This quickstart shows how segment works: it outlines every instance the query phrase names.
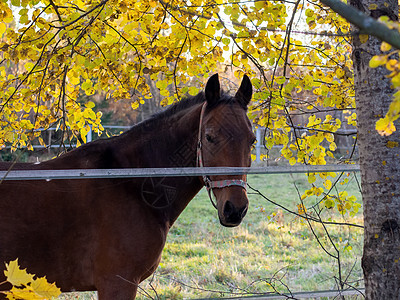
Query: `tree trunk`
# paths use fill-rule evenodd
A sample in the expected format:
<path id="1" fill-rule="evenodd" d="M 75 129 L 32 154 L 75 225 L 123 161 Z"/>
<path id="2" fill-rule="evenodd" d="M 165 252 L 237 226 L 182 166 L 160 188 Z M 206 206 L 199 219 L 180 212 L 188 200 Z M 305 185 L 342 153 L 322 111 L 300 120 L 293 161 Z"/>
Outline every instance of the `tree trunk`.
<path id="1" fill-rule="evenodd" d="M 393 92 L 389 79 L 385 76 L 389 74 L 384 67 L 373 69 L 369 68 L 369 61 L 372 56 L 380 53 L 380 41 L 370 36 L 367 42 L 362 43 L 356 35 L 353 40 L 353 59 L 355 78 L 356 103 L 358 120 L 358 142 L 360 154 L 360 161 L 362 185 L 362 194 L 364 206 L 364 223 L 365 227 L 364 240 L 364 251 L 362 261 L 366 290 L 366 299 L 400 299 L 400 156 L 400 123 L 395 124 L 397 131 L 389 137 L 380 136 L 375 129 L 375 124 L 378 119 L 385 115 L 392 100 Z M 351 0 L 350 4 L 367 14 L 375 18 L 385 15 L 389 16 L 392 20 L 397 20 L 398 5 L 397 0 Z"/>

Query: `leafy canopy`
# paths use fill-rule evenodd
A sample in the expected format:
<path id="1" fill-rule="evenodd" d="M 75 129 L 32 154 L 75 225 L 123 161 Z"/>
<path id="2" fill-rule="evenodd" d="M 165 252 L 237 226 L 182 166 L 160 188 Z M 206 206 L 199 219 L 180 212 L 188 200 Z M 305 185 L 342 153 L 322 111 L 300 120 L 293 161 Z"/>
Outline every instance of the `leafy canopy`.
<path id="1" fill-rule="evenodd" d="M 256 124 L 265 128 L 265 145 L 269 150 L 276 145 L 281 146 L 281 155 L 291 163 L 324 164 L 334 157 L 333 153 L 337 147 L 335 137 L 344 125 L 354 127 L 356 123 L 348 24 L 340 17 L 315 1 L 289 1 L 171 0 L 132 1 L 128 0 L 13 0 L 0 2 L 0 141 L 0 145 L 29 146 L 34 137 L 40 137 L 40 129 L 56 126 L 65 132 L 63 139 L 70 140 L 80 136 L 83 143 L 90 128 L 101 133 L 101 112 L 95 112 L 95 102 L 81 102 L 82 97 L 100 94 L 110 100 L 131 99 L 134 110 L 152 96 L 150 82 L 154 81 L 163 98 L 162 104 L 169 105 L 185 93 L 194 94 L 209 75 L 218 71 L 222 73 L 232 72 L 239 79 L 245 73 L 249 75 L 255 89 L 250 115 Z M 322 195 L 316 184 L 318 175 L 324 182 L 323 190 L 328 194 L 332 190 L 331 173 L 309 174 L 309 183 L 314 186 L 302 196 Z M 192 78 L 197 78 L 198 84 L 194 84 Z"/>

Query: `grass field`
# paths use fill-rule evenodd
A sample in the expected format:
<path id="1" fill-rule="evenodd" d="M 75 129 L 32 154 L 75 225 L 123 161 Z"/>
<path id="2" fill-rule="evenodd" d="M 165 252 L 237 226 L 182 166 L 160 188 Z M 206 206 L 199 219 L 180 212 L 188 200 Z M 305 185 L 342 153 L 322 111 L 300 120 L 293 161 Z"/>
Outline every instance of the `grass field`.
<path id="1" fill-rule="evenodd" d="M 291 292 L 334 289 L 337 285 L 338 273 L 338 260 L 333 258 L 324 251 L 312 233 L 306 221 L 282 209 L 249 190 L 250 205 L 248 213 L 242 224 L 235 228 L 225 228 L 219 225 L 217 213 L 210 203 L 206 191 L 202 190 L 196 198 L 191 202 L 170 231 L 160 266 L 153 277 L 141 284 L 142 291 L 138 298 L 145 299 L 150 297 L 162 299 L 203 298 L 225 296 L 246 293 L 262 293 L 274 291 Z M 331 225 L 326 225 L 330 240 L 322 225 L 313 223 L 313 229 L 326 251 L 337 256 L 330 238 L 339 252 L 342 280 L 353 286 L 363 286 L 359 280 L 362 276 L 360 262 L 362 250 L 362 230 L 354 227 Z M 300 201 L 296 187 L 302 193 L 310 187 L 306 178 L 303 174 L 287 175 L 257 175 L 249 176 L 249 184 L 260 191 L 270 199 L 296 212 Z M 323 219 L 362 224 L 362 212 L 357 213 L 354 217 L 340 215 L 337 210 L 333 209 L 322 214 Z M 358 186 L 352 173 L 347 184 L 338 185 L 336 193 L 345 190 L 357 197 L 357 201 L 362 202 Z M 303 204 L 308 207 L 319 199 L 311 199 Z"/>
<path id="2" fill-rule="evenodd" d="M 249 191 L 250 207 L 244 222 L 237 228 L 224 228 L 219 223 L 216 210 L 212 206 L 204 188 L 189 205 L 171 229 L 163 254 L 161 263 L 154 275 L 140 285 L 138 299 L 187 299 L 235 296 L 249 293 L 288 292 L 327 290 L 336 288 L 339 277 L 350 286 L 363 287 L 361 265 L 361 259 L 363 235 L 362 230 L 354 227 L 333 225 L 326 225 L 326 231 L 320 224 L 312 223 L 313 229 L 319 240 L 314 236 L 308 224 L 305 220 L 287 212 L 259 195 Z M 249 184 L 271 200 L 293 211 L 298 211 L 297 206 L 300 202 L 297 189 L 301 194 L 310 187 L 305 174 L 253 175 L 248 178 Z M 324 220 L 362 224 L 362 210 L 353 217 L 339 214 L 336 209 L 326 210 L 322 215 Z M 357 182 L 352 173 L 345 184 L 338 184 L 333 192 L 338 194 L 344 190 L 357 197 L 357 201 L 362 202 Z M 92 293 L 69 295 L 64 299 L 96 299 Z M 305 207 L 311 207 L 319 199 L 311 198 L 304 203 Z M 341 274 L 339 275 L 338 259 L 326 253 L 338 256 L 332 241 L 339 253 Z"/>

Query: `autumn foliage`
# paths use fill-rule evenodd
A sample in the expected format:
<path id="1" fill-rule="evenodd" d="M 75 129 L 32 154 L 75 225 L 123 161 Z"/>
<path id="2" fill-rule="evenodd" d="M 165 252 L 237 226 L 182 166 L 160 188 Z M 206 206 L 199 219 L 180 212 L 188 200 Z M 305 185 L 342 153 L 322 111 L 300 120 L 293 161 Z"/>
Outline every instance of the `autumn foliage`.
<path id="1" fill-rule="evenodd" d="M 281 155 L 291 164 L 325 164 L 329 159 L 334 160 L 338 133 L 342 128 L 354 128 L 356 121 L 353 86 L 352 63 L 350 58 L 349 25 L 340 17 L 315 1 L 251 1 L 197 0 L 189 2 L 178 0 L 171 1 L 69 0 L 13 0 L 0 3 L 0 145 L 25 146 L 30 147 L 34 137 L 44 144 L 38 130 L 54 126 L 63 132 L 63 140 L 67 142 L 79 137 L 84 142 L 90 127 L 96 132 L 102 132 L 101 113 L 96 110 L 94 101 L 82 101 L 82 97 L 100 94 L 109 100 L 130 99 L 132 108 L 136 109 L 152 96 L 150 82 L 154 83 L 163 97 L 162 104 L 167 106 L 186 94 L 196 94 L 211 73 L 232 74 L 238 79 L 245 73 L 249 75 L 255 88 L 252 107 L 249 112 L 251 119 L 259 126 L 266 128 L 264 143 L 268 150 L 277 145 L 281 146 Z M 309 182 L 313 185 L 319 176 L 325 182 L 324 191 L 330 193 L 333 173 L 309 174 Z M 302 196 L 316 195 L 316 189 L 312 189 Z M 353 155 L 349 153 L 346 159 L 351 160 Z"/>

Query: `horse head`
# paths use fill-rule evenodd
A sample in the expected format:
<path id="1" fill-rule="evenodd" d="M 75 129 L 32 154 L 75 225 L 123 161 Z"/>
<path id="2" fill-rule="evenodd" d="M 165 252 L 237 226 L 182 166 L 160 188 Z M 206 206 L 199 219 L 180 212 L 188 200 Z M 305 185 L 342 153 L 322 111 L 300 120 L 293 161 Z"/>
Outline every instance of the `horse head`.
<path id="1" fill-rule="evenodd" d="M 198 146 L 198 165 L 202 167 L 249 167 L 251 164 L 251 147 L 255 140 L 250 121 L 247 116 L 247 107 L 251 99 L 252 93 L 252 85 L 248 77 L 244 75 L 241 85 L 234 96 L 221 92 L 218 74 L 214 74 L 208 81 L 205 90 L 205 101 L 202 108 L 200 119 Z M 230 175 L 228 176 L 203 176 L 202 180 L 206 186 L 210 196 L 214 194 L 220 222 L 223 226 L 230 227 L 236 226 L 240 224 L 248 209 L 248 199 L 246 191 L 246 175 L 240 175 L 238 176 Z"/>

